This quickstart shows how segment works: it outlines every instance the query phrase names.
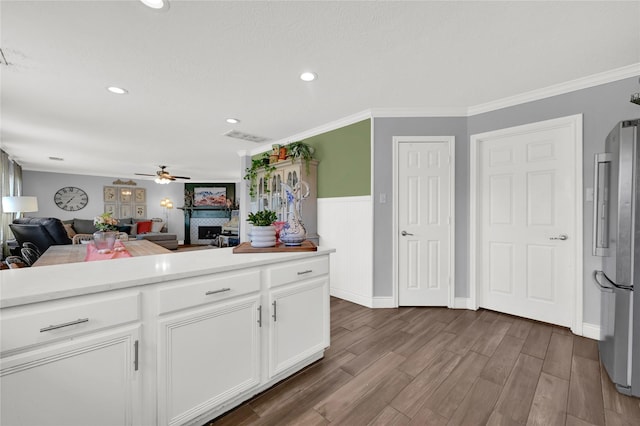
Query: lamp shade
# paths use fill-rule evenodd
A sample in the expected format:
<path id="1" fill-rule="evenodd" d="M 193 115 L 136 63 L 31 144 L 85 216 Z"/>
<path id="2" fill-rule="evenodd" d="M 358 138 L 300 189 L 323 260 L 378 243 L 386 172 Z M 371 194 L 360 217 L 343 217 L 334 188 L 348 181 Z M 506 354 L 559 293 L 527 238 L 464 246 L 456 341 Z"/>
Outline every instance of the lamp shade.
<path id="1" fill-rule="evenodd" d="M 3 212 L 7 213 L 28 212 L 33 212 L 38 211 L 37 197 L 33 196 L 7 196 L 2 198 L 2 208 Z"/>

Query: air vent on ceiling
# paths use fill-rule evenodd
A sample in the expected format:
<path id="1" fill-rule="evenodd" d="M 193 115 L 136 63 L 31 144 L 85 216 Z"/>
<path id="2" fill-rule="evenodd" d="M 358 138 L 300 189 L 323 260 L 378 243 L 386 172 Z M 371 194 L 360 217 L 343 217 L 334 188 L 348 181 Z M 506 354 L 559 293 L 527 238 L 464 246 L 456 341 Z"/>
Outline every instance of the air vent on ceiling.
<path id="1" fill-rule="evenodd" d="M 232 130 L 224 134 L 224 135 L 229 137 L 248 141 L 258 143 L 262 143 L 266 142 L 270 140 L 270 138 L 253 135 L 235 130 Z"/>

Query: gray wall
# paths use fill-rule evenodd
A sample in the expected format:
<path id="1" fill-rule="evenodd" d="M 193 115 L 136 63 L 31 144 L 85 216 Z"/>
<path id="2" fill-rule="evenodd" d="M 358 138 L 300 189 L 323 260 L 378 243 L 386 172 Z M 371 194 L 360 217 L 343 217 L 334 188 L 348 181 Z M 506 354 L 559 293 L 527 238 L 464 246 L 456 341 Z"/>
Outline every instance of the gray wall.
<path id="1" fill-rule="evenodd" d="M 374 265 L 373 276 L 374 284 L 373 293 L 375 297 L 392 297 L 392 216 L 393 210 L 392 165 L 392 140 L 394 136 L 455 136 L 455 183 L 456 189 L 455 212 L 456 227 L 455 232 L 455 259 L 456 275 L 455 290 L 456 296 L 465 296 L 467 289 L 468 241 L 468 181 L 469 162 L 468 137 L 466 125 L 467 119 L 463 117 L 447 117 L 443 118 L 374 118 L 374 176 L 372 197 L 374 206 Z M 386 194 L 387 203 L 380 203 L 380 194 Z"/>
<path id="2" fill-rule="evenodd" d="M 113 186 L 112 182 L 118 178 L 30 171 L 23 171 L 23 195 L 37 196 L 39 212 L 27 213 L 27 216 L 38 217 L 56 217 L 62 220 L 77 218 L 84 219 L 91 219 L 104 212 L 103 193 L 103 186 Z M 174 209 L 168 210 L 169 218 L 169 232 L 176 234 L 179 240 L 184 240 L 184 220 L 183 211 L 175 208 L 184 205 L 184 183 L 174 182 L 167 185 L 160 185 L 148 180 L 134 180 L 139 188 L 146 188 L 147 208 L 147 214 L 149 218 L 155 217 L 164 218 L 164 211 L 159 204 L 161 199 L 167 197 L 174 201 Z M 88 194 L 89 202 L 84 209 L 74 212 L 68 212 L 57 207 L 53 199 L 55 193 L 62 187 L 75 186 L 81 188 Z"/>
<path id="3" fill-rule="evenodd" d="M 455 291 L 456 297 L 468 297 L 469 202 L 469 137 L 474 134 L 576 114 L 583 114 L 584 189 L 593 187 L 593 155 L 603 150 L 605 137 L 618 121 L 640 117 L 640 107 L 629 102 L 630 95 L 640 90 L 637 76 L 603 85 L 466 118 L 375 118 L 374 126 L 374 296 L 383 297 L 392 295 L 392 253 L 391 249 L 392 203 L 392 136 L 441 136 L 452 135 L 456 137 L 456 245 L 455 262 L 456 274 Z M 600 324 L 600 295 L 591 278 L 592 271 L 601 265 L 599 259 L 591 255 L 592 202 L 584 199 L 583 223 L 584 227 L 584 323 Z M 379 193 L 385 193 L 389 201 L 385 204 L 379 204 Z"/>

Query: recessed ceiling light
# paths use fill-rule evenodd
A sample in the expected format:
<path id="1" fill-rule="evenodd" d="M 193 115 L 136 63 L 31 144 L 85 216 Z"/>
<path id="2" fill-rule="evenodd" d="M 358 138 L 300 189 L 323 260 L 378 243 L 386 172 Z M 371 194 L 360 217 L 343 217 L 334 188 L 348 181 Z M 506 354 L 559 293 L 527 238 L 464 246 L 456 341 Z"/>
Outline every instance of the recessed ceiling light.
<path id="1" fill-rule="evenodd" d="M 153 9 L 162 9 L 165 5 L 165 1 L 163 0 L 141 0 L 142 3 L 149 7 Z"/>
<path id="2" fill-rule="evenodd" d="M 227 123 L 232 124 L 237 124 L 241 121 L 240 120 L 233 118 L 227 118 L 226 121 Z"/>
<path id="3" fill-rule="evenodd" d="M 106 88 L 108 89 L 107 90 L 112 93 L 121 95 L 126 94 L 129 92 L 125 89 L 118 87 L 114 86 L 110 86 Z"/>
<path id="4" fill-rule="evenodd" d="M 317 78 L 317 74 L 312 72 L 305 72 L 300 75 L 300 79 L 306 82 L 310 82 L 315 80 Z"/>

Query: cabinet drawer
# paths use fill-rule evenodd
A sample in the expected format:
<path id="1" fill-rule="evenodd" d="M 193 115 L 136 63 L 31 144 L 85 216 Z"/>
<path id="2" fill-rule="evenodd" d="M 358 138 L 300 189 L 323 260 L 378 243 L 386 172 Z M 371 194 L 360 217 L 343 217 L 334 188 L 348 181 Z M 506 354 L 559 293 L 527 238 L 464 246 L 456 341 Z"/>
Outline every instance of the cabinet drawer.
<path id="1" fill-rule="evenodd" d="M 296 262 L 292 262 L 279 266 L 275 266 L 267 269 L 267 278 L 270 288 L 326 274 L 329 272 L 329 260 L 326 256 L 321 258 L 317 258 Z"/>
<path id="2" fill-rule="evenodd" d="M 140 311 L 139 292 L 122 296 L 100 297 L 92 296 L 75 298 L 71 300 L 47 302 L 4 310 L 0 320 L 1 336 L 1 346 L 3 352 L 10 351 L 56 340 L 69 338 L 78 335 L 136 321 L 140 319 Z"/>
<path id="3" fill-rule="evenodd" d="M 244 272 L 217 274 L 180 280 L 173 285 L 160 289 L 158 295 L 158 312 L 162 314 L 226 299 L 258 291 L 260 290 L 260 270 L 252 270 Z"/>

